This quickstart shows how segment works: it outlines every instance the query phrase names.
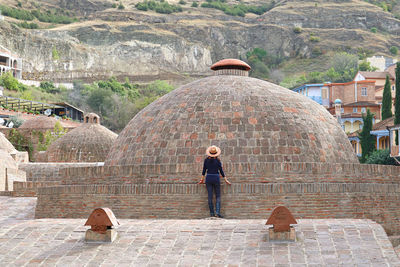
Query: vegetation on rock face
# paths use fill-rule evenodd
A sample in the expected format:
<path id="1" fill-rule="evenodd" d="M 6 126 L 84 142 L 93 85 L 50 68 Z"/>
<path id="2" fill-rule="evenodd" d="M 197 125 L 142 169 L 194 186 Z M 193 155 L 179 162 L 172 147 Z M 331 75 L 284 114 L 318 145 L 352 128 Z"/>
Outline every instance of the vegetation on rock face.
<path id="1" fill-rule="evenodd" d="M 382 120 L 384 120 L 393 116 L 392 111 L 392 101 L 391 86 L 390 82 L 389 77 L 390 76 L 386 75 L 386 79 L 384 87 L 382 102 L 382 109 L 381 114 Z"/>
<path id="2" fill-rule="evenodd" d="M 360 134 L 359 132 L 359 137 L 362 150 L 362 155 L 360 161 L 360 162 L 365 163 L 365 162 L 368 157 L 375 149 L 375 144 L 376 140 L 374 136 L 369 133 L 372 129 L 372 123 L 373 115 L 368 108 L 365 117 L 363 114 L 363 128 L 361 132 Z"/>
<path id="3" fill-rule="evenodd" d="M 243 4 L 231 5 L 226 3 L 226 0 L 207 0 L 207 2 L 201 4 L 201 7 L 206 8 L 212 8 L 220 10 L 224 12 L 225 14 L 235 16 L 239 16 L 244 17 L 246 13 L 253 13 L 258 15 L 262 15 L 263 14 L 274 7 L 276 2 L 272 1 L 269 5 L 265 4 L 260 6 L 256 6 Z"/>
<path id="4" fill-rule="evenodd" d="M 63 15 L 58 11 L 52 11 L 48 10 L 42 13 L 39 9 L 30 11 L 19 8 L 14 8 L 3 5 L 0 5 L 0 9 L 3 15 L 11 17 L 17 19 L 27 21 L 31 21 L 35 19 L 35 18 L 41 22 L 53 23 L 62 24 L 68 24 L 73 22 L 78 21 L 76 18 Z M 23 25 L 26 26 L 26 24 Z"/>
<path id="5" fill-rule="evenodd" d="M 328 70 L 324 72 L 309 72 L 305 74 L 297 76 L 290 76 L 284 79 L 279 85 L 289 88 L 294 88 L 301 85 L 305 83 L 320 83 L 329 81 L 330 82 L 348 82 L 352 80 L 359 69 L 358 61 L 359 59 L 358 55 L 351 54 L 344 52 L 340 52 L 333 55 L 330 62 L 330 66 Z"/>
<path id="6" fill-rule="evenodd" d="M 127 78 L 124 83 L 119 82 L 113 77 L 107 80 L 95 82 L 91 84 L 85 84 L 78 82 L 74 82 L 74 89 L 69 90 L 61 86 L 57 87 L 51 82 L 41 82 L 40 87 L 30 86 L 26 86 L 16 80 L 9 72 L 0 76 L 0 86 L 7 88 L 5 94 L 11 96 L 29 100 L 44 102 L 68 102 L 83 110 L 98 113 L 102 118 L 102 124 L 114 131 L 118 132 L 122 130 L 125 126 L 134 116 L 138 112 L 161 96 L 173 90 L 175 88 L 166 82 L 158 80 L 146 85 L 142 85 L 131 83 Z"/>
<path id="7" fill-rule="evenodd" d="M 163 1 L 145 0 L 144 2 L 140 2 L 135 5 L 135 7 L 139 10 L 145 11 L 152 10 L 158 13 L 167 14 L 169 14 L 177 12 L 182 12 L 182 7 L 178 5 L 170 4 L 167 2 Z"/>
<path id="8" fill-rule="evenodd" d="M 98 114 L 102 117 L 102 123 L 111 130 L 118 132 L 123 129 L 128 122 L 133 118 L 136 113 L 161 96 L 173 90 L 174 87 L 163 81 L 156 81 L 144 86 L 130 83 L 128 79 L 123 83 L 118 82 L 115 78 L 111 78 L 105 81 L 100 81 L 90 84 L 74 83 L 74 90 L 68 95 L 68 101 L 85 110 L 94 112 Z"/>

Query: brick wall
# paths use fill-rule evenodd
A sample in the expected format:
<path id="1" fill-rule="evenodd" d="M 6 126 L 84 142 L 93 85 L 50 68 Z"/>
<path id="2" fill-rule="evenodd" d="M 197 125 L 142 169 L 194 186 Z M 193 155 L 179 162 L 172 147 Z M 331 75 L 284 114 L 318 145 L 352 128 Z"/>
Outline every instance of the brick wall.
<path id="1" fill-rule="evenodd" d="M 267 218 L 275 206 L 282 205 L 287 206 L 296 218 L 369 218 L 381 224 L 389 234 L 400 234 L 400 228 L 400 184 L 362 183 L 358 184 L 344 183 L 274 183 L 272 184 L 236 184 L 222 186 L 222 213 L 228 218 Z M 40 188 L 38 202 L 36 208 L 36 218 L 87 218 L 93 209 L 99 207 L 110 207 L 118 218 L 203 218 L 208 216 L 207 193 L 204 185 L 188 184 L 165 184 L 131 185 L 83 185 L 50 187 Z"/>
<path id="2" fill-rule="evenodd" d="M 19 165 L 19 169 L 26 172 L 26 182 L 14 182 L 13 196 L 26 197 L 36 196 L 37 190 L 40 187 L 59 185 L 61 180 L 60 171 L 66 168 L 75 167 L 79 167 L 96 166 L 103 163 L 23 163 Z"/>
<path id="3" fill-rule="evenodd" d="M 313 163 L 267 163 L 235 164 L 225 163 L 224 166 L 225 173 L 232 182 L 237 183 L 302 182 L 365 182 L 372 183 L 376 182 L 395 183 L 400 183 L 400 168 L 395 166 L 355 164 L 335 164 Z M 60 170 L 60 179 L 63 184 L 111 184 L 134 183 L 193 183 L 199 180 L 201 176 L 202 164 L 177 164 L 175 165 L 149 165 L 119 166 L 73 167 Z"/>

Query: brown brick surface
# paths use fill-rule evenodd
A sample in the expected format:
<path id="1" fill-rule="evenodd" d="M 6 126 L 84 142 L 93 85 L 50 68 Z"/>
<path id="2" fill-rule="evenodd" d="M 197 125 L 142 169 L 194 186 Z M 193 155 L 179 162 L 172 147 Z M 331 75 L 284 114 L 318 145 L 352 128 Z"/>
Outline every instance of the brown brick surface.
<path id="1" fill-rule="evenodd" d="M 183 86 L 175 90 L 151 104 L 134 117 L 121 133 L 114 144 L 104 164 L 111 166 L 121 165 L 125 166 L 139 164 L 145 165 L 172 164 L 180 165 L 184 169 L 189 169 L 194 160 L 205 155 L 205 149 L 212 144 L 222 148 L 222 158 L 224 162 L 248 164 L 282 161 L 287 162 L 320 162 L 322 157 L 328 163 L 356 163 L 357 160 L 345 135 L 335 120 L 323 107 L 301 95 L 279 86 L 253 78 L 234 76 L 214 76 L 205 78 Z M 188 149 L 190 146 L 197 149 Z"/>

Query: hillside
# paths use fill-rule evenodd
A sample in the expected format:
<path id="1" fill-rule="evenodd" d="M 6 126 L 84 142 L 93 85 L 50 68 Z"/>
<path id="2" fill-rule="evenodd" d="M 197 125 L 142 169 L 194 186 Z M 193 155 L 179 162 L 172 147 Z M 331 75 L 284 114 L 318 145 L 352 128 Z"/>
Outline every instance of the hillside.
<path id="1" fill-rule="evenodd" d="M 35 18 L 31 21 L 38 24 L 41 29 L 24 29 L 16 25 L 20 20 L 6 16 L 4 21 L 0 23 L 0 44 L 19 54 L 24 60 L 24 79 L 67 81 L 79 80 L 90 81 L 102 79 L 112 76 L 122 79 L 126 77 L 136 81 L 148 81 L 158 79 L 170 80 L 178 84 L 210 73 L 209 66 L 217 60 L 229 57 L 246 59 L 246 53 L 255 48 L 261 48 L 280 60 L 274 68 L 282 73 L 284 77 L 307 71 L 325 70 L 329 67 L 326 63 L 332 53 L 343 51 L 356 54 L 360 48 L 370 53 L 391 56 L 388 48 L 399 45 L 400 20 L 396 19 L 397 15 L 373 4 L 362 1 L 351 0 L 323 1 L 275 1 L 271 9 L 260 15 L 247 12 L 244 17 L 228 15 L 218 9 L 201 7 L 201 0 L 195 8 L 192 1 L 187 2 L 170 1 L 169 3 L 181 6 L 182 11 L 169 14 L 161 14 L 150 10 L 146 11 L 138 10 L 135 6 L 139 1 L 124 0 L 120 1 L 108 0 L 46 0 L 24 1 L 4 0 L 1 4 L 24 10 L 38 9 L 73 18 L 75 22 L 68 24 L 42 22 Z M 259 7 L 266 2 L 248 1 L 242 2 L 244 6 Z M 391 8 L 392 12 L 399 10 L 395 1 Z M 227 1 L 226 5 L 236 5 L 238 1 Z"/>

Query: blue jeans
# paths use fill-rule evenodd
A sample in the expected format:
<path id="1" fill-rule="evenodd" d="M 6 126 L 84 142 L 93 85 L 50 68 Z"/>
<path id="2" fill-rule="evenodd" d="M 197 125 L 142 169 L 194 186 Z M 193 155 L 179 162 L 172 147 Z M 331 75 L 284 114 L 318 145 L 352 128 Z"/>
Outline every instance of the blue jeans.
<path id="1" fill-rule="evenodd" d="M 214 215 L 213 195 L 214 190 L 215 191 L 216 199 L 216 214 L 220 214 L 221 199 L 220 186 L 220 181 L 219 174 L 207 174 L 206 179 L 206 186 L 208 193 L 208 202 L 211 216 L 212 215 Z"/>

